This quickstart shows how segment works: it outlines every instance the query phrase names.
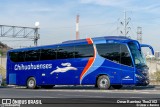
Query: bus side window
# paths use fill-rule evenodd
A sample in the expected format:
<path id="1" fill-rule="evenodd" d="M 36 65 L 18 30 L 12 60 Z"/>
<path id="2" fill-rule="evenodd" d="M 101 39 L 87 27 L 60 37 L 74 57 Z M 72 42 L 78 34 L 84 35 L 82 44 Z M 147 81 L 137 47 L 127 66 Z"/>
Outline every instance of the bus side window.
<path id="1" fill-rule="evenodd" d="M 11 52 L 9 53 L 10 59 L 14 62 L 24 62 L 24 60 L 25 52 L 21 51 L 23 52 Z"/>
<path id="2" fill-rule="evenodd" d="M 131 56 L 126 45 L 122 44 L 121 45 L 121 49 L 120 47 L 121 53 L 121 64 L 123 64 L 129 66 L 133 66 Z"/>
<path id="3" fill-rule="evenodd" d="M 63 59 L 74 58 L 75 57 L 74 50 L 74 46 L 67 46 L 65 47 L 58 47 L 57 50 L 57 59 Z"/>
<path id="4" fill-rule="evenodd" d="M 99 53 L 99 55 L 114 62 L 119 63 L 120 63 L 120 45 L 116 43 L 106 43 L 104 44 L 98 44 L 96 45 L 98 53 Z"/>
<path id="5" fill-rule="evenodd" d="M 93 45 L 79 45 L 75 46 L 75 58 L 79 58 L 92 57 L 94 56 L 94 52 Z"/>
<path id="6" fill-rule="evenodd" d="M 52 60 L 56 59 L 56 49 L 52 48 L 48 48 L 50 49 L 41 49 L 40 60 Z"/>
<path id="7" fill-rule="evenodd" d="M 37 50 L 32 50 L 26 51 L 25 56 L 25 61 L 39 61 L 40 54 L 40 50 L 39 49 Z"/>

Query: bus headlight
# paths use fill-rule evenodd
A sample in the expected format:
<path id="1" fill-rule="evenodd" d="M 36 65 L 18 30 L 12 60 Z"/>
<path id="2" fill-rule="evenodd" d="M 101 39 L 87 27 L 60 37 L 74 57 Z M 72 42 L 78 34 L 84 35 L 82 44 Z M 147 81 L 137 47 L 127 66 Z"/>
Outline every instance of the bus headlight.
<path id="1" fill-rule="evenodd" d="M 141 76 L 137 74 L 135 74 L 135 77 L 142 79 L 142 76 Z"/>

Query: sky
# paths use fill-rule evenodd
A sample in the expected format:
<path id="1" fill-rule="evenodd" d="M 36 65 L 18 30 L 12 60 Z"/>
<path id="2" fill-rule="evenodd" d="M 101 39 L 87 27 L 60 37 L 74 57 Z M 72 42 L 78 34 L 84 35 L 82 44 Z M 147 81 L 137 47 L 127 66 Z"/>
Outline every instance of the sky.
<path id="1" fill-rule="evenodd" d="M 130 27 L 128 35 L 133 39 L 137 39 L 137 34 L 136 34 L 138 26 L 142 27 L 142 39 L 143 37 L 142 43 L 149 44 L 153 46 L 156 51 L 160 51 L 160 0 L 0 0 L 0 25 L 9 25 L 20 26 L 35 27 L 34 23 L 38 21 L 40 23 L 39 30 L 40 38 L 37 45 L 46 45 L 51 44 L 60 43 L 67 40 L 71 40 L 75 39 L 76 15 L 78 14 L 80 15 L 79 26 L 80 38 L 94 37 L 107 36 L 116 36 L 120 35 L 120 31 L 124 29 L 120 22 L 124 22 L 124 11 L 126 11 L 126 18 L 129 23 L 127 27 Z M 7 44 L 12 47 L 27 46 L 33 45 L 33 41 L 13 41 L 17 39 L 5 38 L 0 38 L 1 41 Z"/>

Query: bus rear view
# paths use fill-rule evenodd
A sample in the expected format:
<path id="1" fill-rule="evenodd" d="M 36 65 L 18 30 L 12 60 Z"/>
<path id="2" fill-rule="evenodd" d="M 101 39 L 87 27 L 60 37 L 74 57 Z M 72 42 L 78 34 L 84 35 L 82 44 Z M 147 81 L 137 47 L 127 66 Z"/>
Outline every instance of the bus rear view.
<path id="1" fill-rule="evenodd" d="M 67 41 L 60 44 L 56 44 L 52 45 L 35 47 L 29 48 L 15 49 L 8 51 L 7 56 L 7 84 L 12 84 L 16 85 L 25 86 L 32 89 L 38 87 L 52 87 L 56 85 L 93 85 L 101 89 L 108 89 L 112 86 L 113 88 L 118 89 L 125 85 L 148 85 L 149 83 L 148 68 L 145 62 L 145 60 L 141 51 L 143 47 L 149 47 L 154 55 L 153 48 L 149 45 L 143 44 L 139 44 L 139 42 L 126 37 L 118 36 L 105 36 L 107 37 L 102 37 L 82 39 L 78 40 Z"/>

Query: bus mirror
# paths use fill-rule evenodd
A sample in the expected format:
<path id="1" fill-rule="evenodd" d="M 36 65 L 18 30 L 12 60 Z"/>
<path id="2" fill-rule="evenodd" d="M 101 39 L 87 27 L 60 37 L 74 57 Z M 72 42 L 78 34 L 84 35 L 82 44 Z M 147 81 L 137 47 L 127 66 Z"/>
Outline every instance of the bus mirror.
<path id="1" fill-rule="evenodd" d="M 152 53 L 153 56 L 154 54 L 154 50 L 152 46 L 145 44 L 140 44 L 141 47 L 149 47 Z"/>

